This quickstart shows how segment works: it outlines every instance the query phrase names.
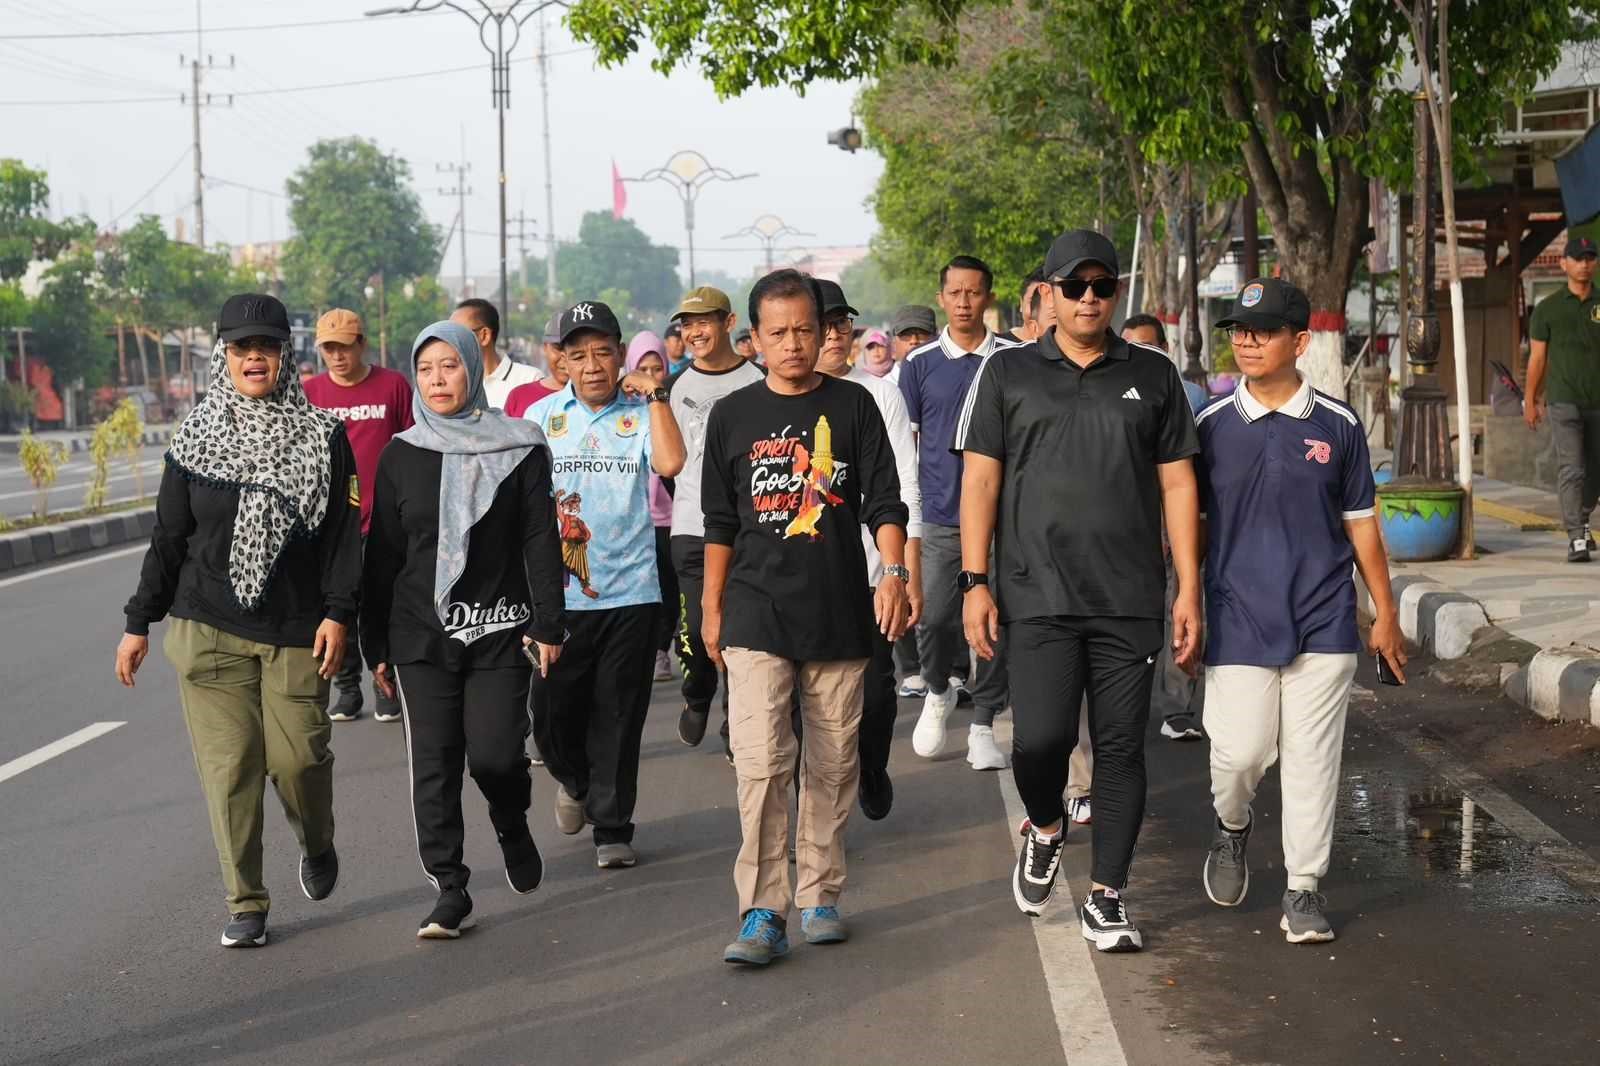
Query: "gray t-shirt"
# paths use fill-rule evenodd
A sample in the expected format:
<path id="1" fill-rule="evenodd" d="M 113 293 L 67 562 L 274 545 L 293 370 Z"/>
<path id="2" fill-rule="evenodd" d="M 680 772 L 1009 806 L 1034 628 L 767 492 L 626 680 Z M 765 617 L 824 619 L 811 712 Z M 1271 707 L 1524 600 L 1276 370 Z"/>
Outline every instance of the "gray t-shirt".
<path id="1" fill-rule="evenodd" d="M 738 389 L 764 379 L 764 373 L 751 362 L 743 361 L 728 370 L 714 372 L 702 370 L 692 364 L 672 378 L 670 384 L 670 406 L 684 439 L 686 456 L 684 467 L 675 480 L 670 535 L 704 537 L 704 520 L 701 508 L 701 479 L 707 424 L 711 410 L 716 401 Z"/>

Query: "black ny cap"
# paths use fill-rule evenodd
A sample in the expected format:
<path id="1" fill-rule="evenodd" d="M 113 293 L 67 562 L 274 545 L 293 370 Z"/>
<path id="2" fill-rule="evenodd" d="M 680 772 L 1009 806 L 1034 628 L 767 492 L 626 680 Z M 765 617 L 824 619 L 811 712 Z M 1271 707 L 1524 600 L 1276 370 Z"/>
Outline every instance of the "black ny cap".
<path id="1" fill-rule="evenodd" d="M 564 344 L 576 333 L 585 330 L 592 330 L 620 339 L 622 333 L 620 325 L 613 311 L 607 304 L 596 301 L 583 301 L 573 305 L 563 312 L 560 319 L 560 342 Z"/>
<path id="2" fill-rule="evenodd" d="M 284 305 L 275 297 L 265 294 L 239 294 L 231 296 L 225 301 L 218 319 L 218 334 L 220 341 L 231 342 L 245 338 L 262 336 L 284 341 L 290 340 L 292 336 L 288 314 Z"/>
<path id="3" fill-rule="evenodd" d="M 1079 229 L 1068 231 L 1060 235 L 1051 245 L 1046 256 L 1043 269 L 1045 279 L 1065 278 L 1083 264 L 1091 261 L 1102 265 L 1114 276 L 1119 274 L 1118 256 L 1115 246 L 1107 237 L 1093 230 Z"/>
<path id="4" fill-rule="evenodd" d="M 1564 253 L 1565 258 L 1577 259 L 1584 257 L 1597 257 L 1600 253 L 1597 249 L 1597 245 L 1594 239 L 1586 236 L 1573 236 L 1566 243 Z"/>
<path id="5" fill-rule="evenodd" d="M 1298 331 L 1307 329 L 1310 317 L 1309 301 L 1305 293 L 1290 283 L 1278 278 L 1258 278 L 1247 283 L 1237 296 L 1228 314 L 1215 324 L 1220 328 L 1238 325 L 1252 328 L 1269 330 L 1289 326 Z"/>
<path id="6" fill-rule="evenodd" d="M 829 280 L 814 279 L 822 298 L 821 316 L 825 319 L 841 310 L 853 317 L 858 317 L 859 313 L 847 300 L 841 286 L 837 283 Z"/>

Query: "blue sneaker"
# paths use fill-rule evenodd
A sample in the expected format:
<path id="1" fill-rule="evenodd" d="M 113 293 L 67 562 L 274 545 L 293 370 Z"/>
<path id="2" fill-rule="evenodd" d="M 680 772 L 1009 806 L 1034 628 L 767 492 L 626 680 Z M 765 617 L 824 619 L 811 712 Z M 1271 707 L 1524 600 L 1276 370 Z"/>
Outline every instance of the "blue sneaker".
<path id="1" fill-rule="evenodd" d="M 730 963 L 763 966 L 788 953 L 789 945 L 784 924 L 774 911 L 760 908 L 754 908 L 746 913 L 739 937 L 725 948 L 724 961 Z"/>
<path id="2" fill-rule="evenodd" d="M 842 943 L 849 939 L 848 930 L 836 907 L 832 906 L 815 907 L 802 910 L 802 930 L 807 943 L 815 945 Z"/>

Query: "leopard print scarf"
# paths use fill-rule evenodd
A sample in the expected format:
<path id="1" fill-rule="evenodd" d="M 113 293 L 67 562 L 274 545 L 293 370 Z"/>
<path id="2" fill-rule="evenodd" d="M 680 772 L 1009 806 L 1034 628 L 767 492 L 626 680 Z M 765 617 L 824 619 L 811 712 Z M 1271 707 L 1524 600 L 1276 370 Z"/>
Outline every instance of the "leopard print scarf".
<path id="1" fill-rule="evenodd" d="M 247 613 L 255 610 L 262 600 L 282 550 L 291 537 L 310 538 L 319 530 L 329 507 L 332 436 L 343 427 L 339 417 L 312 407 L 302 388 L 290 345 L 285 341 L 278 379 L 271 394 L 260 400 L 240 395 L 228 370 L 225 344 L 218 340 L 210 360 L 210 385 L 202 401 L 190 411 L 173 437 L 166 458 L 193 480 L 239 492 L 229 559 L 230 582 L 238 606 Z"/>

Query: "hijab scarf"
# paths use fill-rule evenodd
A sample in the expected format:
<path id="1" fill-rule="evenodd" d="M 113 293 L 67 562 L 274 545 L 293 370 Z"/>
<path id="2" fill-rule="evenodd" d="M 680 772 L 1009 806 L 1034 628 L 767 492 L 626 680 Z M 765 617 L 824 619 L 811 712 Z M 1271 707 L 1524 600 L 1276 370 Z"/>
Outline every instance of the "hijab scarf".
<path id="1" fill-rule="evenodd" d="M 436 339 L 447 343 L 459 354 L 468 375 L 468 398 L 461 408 L 448 416 L 435 412 L 424 402 L 420 386 L 412 391 L 413 426 L 395 437 L 443 456 L 439 494 L 439 526 L 436 556 L 434 602 L 441 624 L 446 620 L 453 586 L 466 569 L 470 529 L 489 511 L 499 487 L 534 448 L 548 447 L 543 431 L 536 424 L 507 416 L 487 405 L 484 390 L 484 364 L 479 344 L 469 328 L 445 320 L 426 327 L 417 337 L 412 351 L 413 369 L 423 346 Z"/>
<path id="2" fill-rule="evenodd" d="M 210 358 L 210 385 L 203 399 L 190 411 L 173 437 L 166 457 L 190 480 L 239 492 L 229 556 L 229 582 L 238 607 L 249 613 L 259 607 L 286 542 L 292 537 L 308 539 L 319 530 L 328 511 L 331 487 L 331 439 L 344 425 L 337 416 L 313 407 L 304 393 L 289 343 L 283 345 L 278 376 L 271 393 L 260 399 L 243 396 L 235 386 L 227 365 L 226 343 L 218 339 Z"/>

